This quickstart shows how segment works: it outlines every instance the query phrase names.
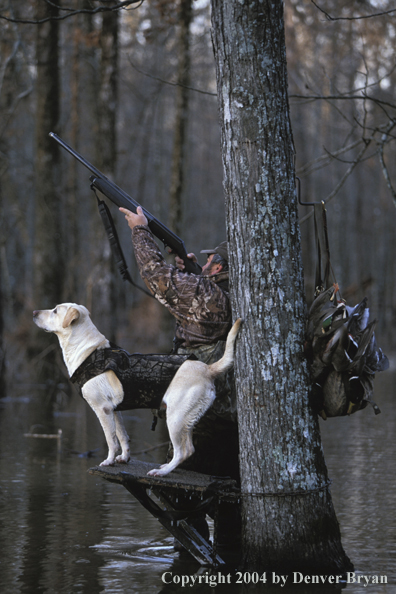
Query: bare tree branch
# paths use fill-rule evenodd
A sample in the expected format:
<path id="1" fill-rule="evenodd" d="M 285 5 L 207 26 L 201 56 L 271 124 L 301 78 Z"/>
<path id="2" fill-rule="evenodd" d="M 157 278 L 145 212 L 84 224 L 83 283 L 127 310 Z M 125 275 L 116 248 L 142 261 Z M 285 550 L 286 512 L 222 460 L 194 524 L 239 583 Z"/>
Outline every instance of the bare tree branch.
<path id="1" fill-rule="evenodd" d="M 387 166 L 384 159 L 384 147 L 387 141 L 388 141 L 388 137 L 391 131 L 396 125 L 396 121 L 391 121 L 382 136 L 381 141 L 379 145 L 378 153 L 382 171 L 386 182 L 389 189 L 391 193 L 395 206 L 396 206 L 396 191 L 392 183 Z"/>
<path id="2" fill-rule="evenodd" d="M 129 10 L 134 10 L 138 8 L 143 4 L 144 0 L 125 0 L 112 6 L 102 6 L 92 9 L 74 9 L 62 8 L 64 10 L 69 11 L 64 16 L 52 16 L 37 20 L 11 17 L 5 16 L 4 14 L 0 14 L 0 19 L 15 23 L 24 24 L 41 24 L 49 21 L 60 20 L 64 20 L 70 17 L 80 14 L 96 14 L 98 13 L 114 11 L 131 7 Z M 61 9 L 58 5 L 47 0 L 46 2 L 60 9 Z M 137 6 L 130 7 L 135 4 L 137 4 Z"/>
<path id="3" fill-rule="evenodd" d="M 310 0 L 318 10 L 324 14 L 327 19 L 331 21 L 346 20 L 350 21 L 351 20 L 357 20 L 366 19 L 383 16 L 396 12 L 396 9 L 393 9 L 386 11 L 375 13 L 369 15 L 365 15 L 350 17 L 333 17 L 329 14 L 323 9 L 313 0 Z"/>
<path id="4" fill-rule="evenodd" d="M 305 176 L 326 166 L 330 163 L 333 157 L 337 157 L 353 149 L 357 146 L 361 144 L 363 138 L 359 138 L 358 140 L 332 153 L 332 158 L 327 154 L 322 155 L 314 160 L 306 164 L 302 167 L 297 170 L 297 174 L 300 176 Z"/>
<path id="5" fill-rule="evenodd" d="M 4 80 L 7 69 L 10 64 L 16 57 L 20 49 L 26 60 L 26 57 L 24 45 L 20 34 L 15 24 L 13 24 L 12 29 L 16 38 L 10 53 L 5 59 L 0 68 L 0 96 L 2 92 Z M 4 121 L 1 126 L 0 131 L 0 138 L 1 138 L 8 124 L 10 118 L 20 101 L 27 96 L 33 91 L 33 83 L 30 76 L 25 78 L 29 78 L 28 82 L 30 83 L 28 87 L 19 93 L 13 100 L 11 105 L 4 113 Z M 13 15 L 13 7 L 10 1 L 9 5 L 9 9 Z"/>
<path id="6" fill-rule="evenodd" d="M 362 149 L 354 162 L 352 162 L 350 166 L 339 181 L 335 188 L 333 190 L 323 201 L 326 204 L 336 196 L 345 183 L 348 178 L 351 174 L 355 168 L 362 160 L 363 156 L 374 137 L 374 132 L 369 139 L 364 139 L 364 145 Z M 313 216 L 313 210 L 299 220 L 301 224 Z"/>
<path id="7" fill-rule="evenodd" d="M 339 162 L 344 164 L 348 164 L 355 163 L 355 159 L 351 160 L 345 159 L 343 159 L 337 156 L 333 153 L 324 147 L 324 149 L 329 156 L 329 157 L 331 161 L 335 160 Z M 364 162 L 372 158 L 377 154 L 377 150 L 374 151 L 360 160 L 360 162 Z M 361 141 L 364 141 L 364 138 L 362 138 Z"/>
<path id="8" fill-rule="evenodd" d="M 294 98 L 308 100 L 369 100 L 379 105 L 384 105 L 396 109 L 396 105 L 376 98 L 365 94 L 359 95 L 306 95 L 290 94 L 289 97 Z"/>
<path id="9" fill-rule="evenodd" d="M 131 60 L 130 56 L 128 56 L 128 60 L 131 66 L 139 73 L 147 77 L 165 84 L 172 86 L 180 86 L 187 89 L 203 94 L 217 97 L 217 93 L 206 91 L 193 87 L 180 84 L 180 83 L 168 81 L 159 77 L 155 76 L 144 71 L 138 68 Z"/>

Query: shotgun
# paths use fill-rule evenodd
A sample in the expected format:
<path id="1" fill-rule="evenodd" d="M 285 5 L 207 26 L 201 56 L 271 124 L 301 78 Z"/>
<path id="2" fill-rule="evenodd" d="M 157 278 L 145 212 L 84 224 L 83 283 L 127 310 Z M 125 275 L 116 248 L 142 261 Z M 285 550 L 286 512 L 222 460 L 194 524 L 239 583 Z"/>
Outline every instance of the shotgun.
<path id="1" fill-rule="evenodd" d="M 119 207 L 126 208 L 136 213 L 137 206 L 142 206 L 123 190 L 111 181 L 102 173 L 85 159 L 58 136 L 54 133 L 50 131 L 49 135 L 61 146 L 83 165 L 93 174 L 90 178 L 91 183 L 91 187 L 98 190 Z M 187 257 L 187 252 L 183 240 L 174 233 L 145 209 L 141 207 L 148 221 L 148 225 L 153 234 L 165 245 L 163 246 L 169 248 L 183 260 L 185 267 L 185 271 L 196 274 L 200 274 L 202 269 L 199 265 Z"/>

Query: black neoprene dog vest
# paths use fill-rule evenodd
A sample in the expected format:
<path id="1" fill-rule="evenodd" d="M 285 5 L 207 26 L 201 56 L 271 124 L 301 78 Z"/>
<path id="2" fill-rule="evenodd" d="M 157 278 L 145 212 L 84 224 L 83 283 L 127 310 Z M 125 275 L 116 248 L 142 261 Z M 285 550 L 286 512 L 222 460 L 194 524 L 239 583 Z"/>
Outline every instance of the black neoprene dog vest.
<path id="1" fill-rule="evenodd" d="M 182 363 L 191 357 L 187 355 L 142 354 L 138 353 L 131 354 L 112 344 L 110 348 L 97 349 L 79 366 L 70 379 L 79 386 L 80 390 L 87 381 L 109 370 L 113 371 L 121 383 L 124 391 L 124 398 L 115 410 L 126 410 L 142 408 L 159 409 L 163 397 L 171 381 Z"/>

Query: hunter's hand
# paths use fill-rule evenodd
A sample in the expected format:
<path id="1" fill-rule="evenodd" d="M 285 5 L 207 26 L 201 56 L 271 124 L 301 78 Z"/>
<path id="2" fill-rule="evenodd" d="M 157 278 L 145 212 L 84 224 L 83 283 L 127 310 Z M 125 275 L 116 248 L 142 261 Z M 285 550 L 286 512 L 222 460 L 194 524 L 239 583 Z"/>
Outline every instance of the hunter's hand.
<path id="1" fill-rule="evenodd" d="M 175 258 L 175 262 L 176 266 L 179 270 L 184 271 L 185 267 L 184 261 L 178 256 L 176 254 Z M 197 262 L 197 258 L 194 253 L 190 253 L 186 256 L 194 262 Z"/>
<path id="2" fill-rule="evenodd" d="M 148 225 L 148 221 L 146 217 L 143 212 L 142 208 L 139 206 L 136 214 L 129 210 L 121 207 L 119 209 L 125 216 L 129 227 L 132 229 L 136 226 L 141 225 Z"/>

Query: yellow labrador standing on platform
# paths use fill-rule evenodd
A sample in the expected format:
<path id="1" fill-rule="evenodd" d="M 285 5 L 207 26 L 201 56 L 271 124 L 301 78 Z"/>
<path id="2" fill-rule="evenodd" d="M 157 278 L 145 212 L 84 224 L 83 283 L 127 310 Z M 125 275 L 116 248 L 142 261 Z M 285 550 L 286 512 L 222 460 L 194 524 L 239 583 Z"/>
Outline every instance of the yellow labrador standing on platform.
<path id="1" fill-rule="evenodd" d="M 109 341 L 99 331 L 90 319 L 89 311 L 83 306 L 72 303 L 64 303 L 51 310 L 33 311 L 33 320 L 37 326 L 46 331 L 55 333 L 58 337 L 67 369 L 70 377 L 90 354 L 99 348 L 106 348 L 110 346 Z M 109 370 L 87 381 L 82 388 L 82 395 L 96 414 L 102 426 L 108 447 L 108 457 L 102 462 L 101 466 L 112 465 L 116 462 L 121 463 L 127 463 L 130 458 L 129 438 L 124 425 L 121 413 L 114 410 L 123 400 L 124 394 L 121 383 L 113 371 Z M 115 456 L 121 445 L 121 455 Z"/>
<path id="2" fill-rule="evenodd" d="M 163 402 L 166 406 L 167 425 L 174 452 L 172 460 L 159 468 L 151 470 L 147 474 L 153 476 L 165 476 L 194 453 L 192 438 L 193 427 L 205 413 L 213 403 L 216 396 L 214 382 L 215 378 L 228 370 L 233 366 L 234 356 L 234 345 L 242 320 L 238 319 L 233 326 L 228 335 L 224 355 L 220 360 L 210 365 L 197 361 L 187 360 L 181 365 L 164 395 Z"/>

